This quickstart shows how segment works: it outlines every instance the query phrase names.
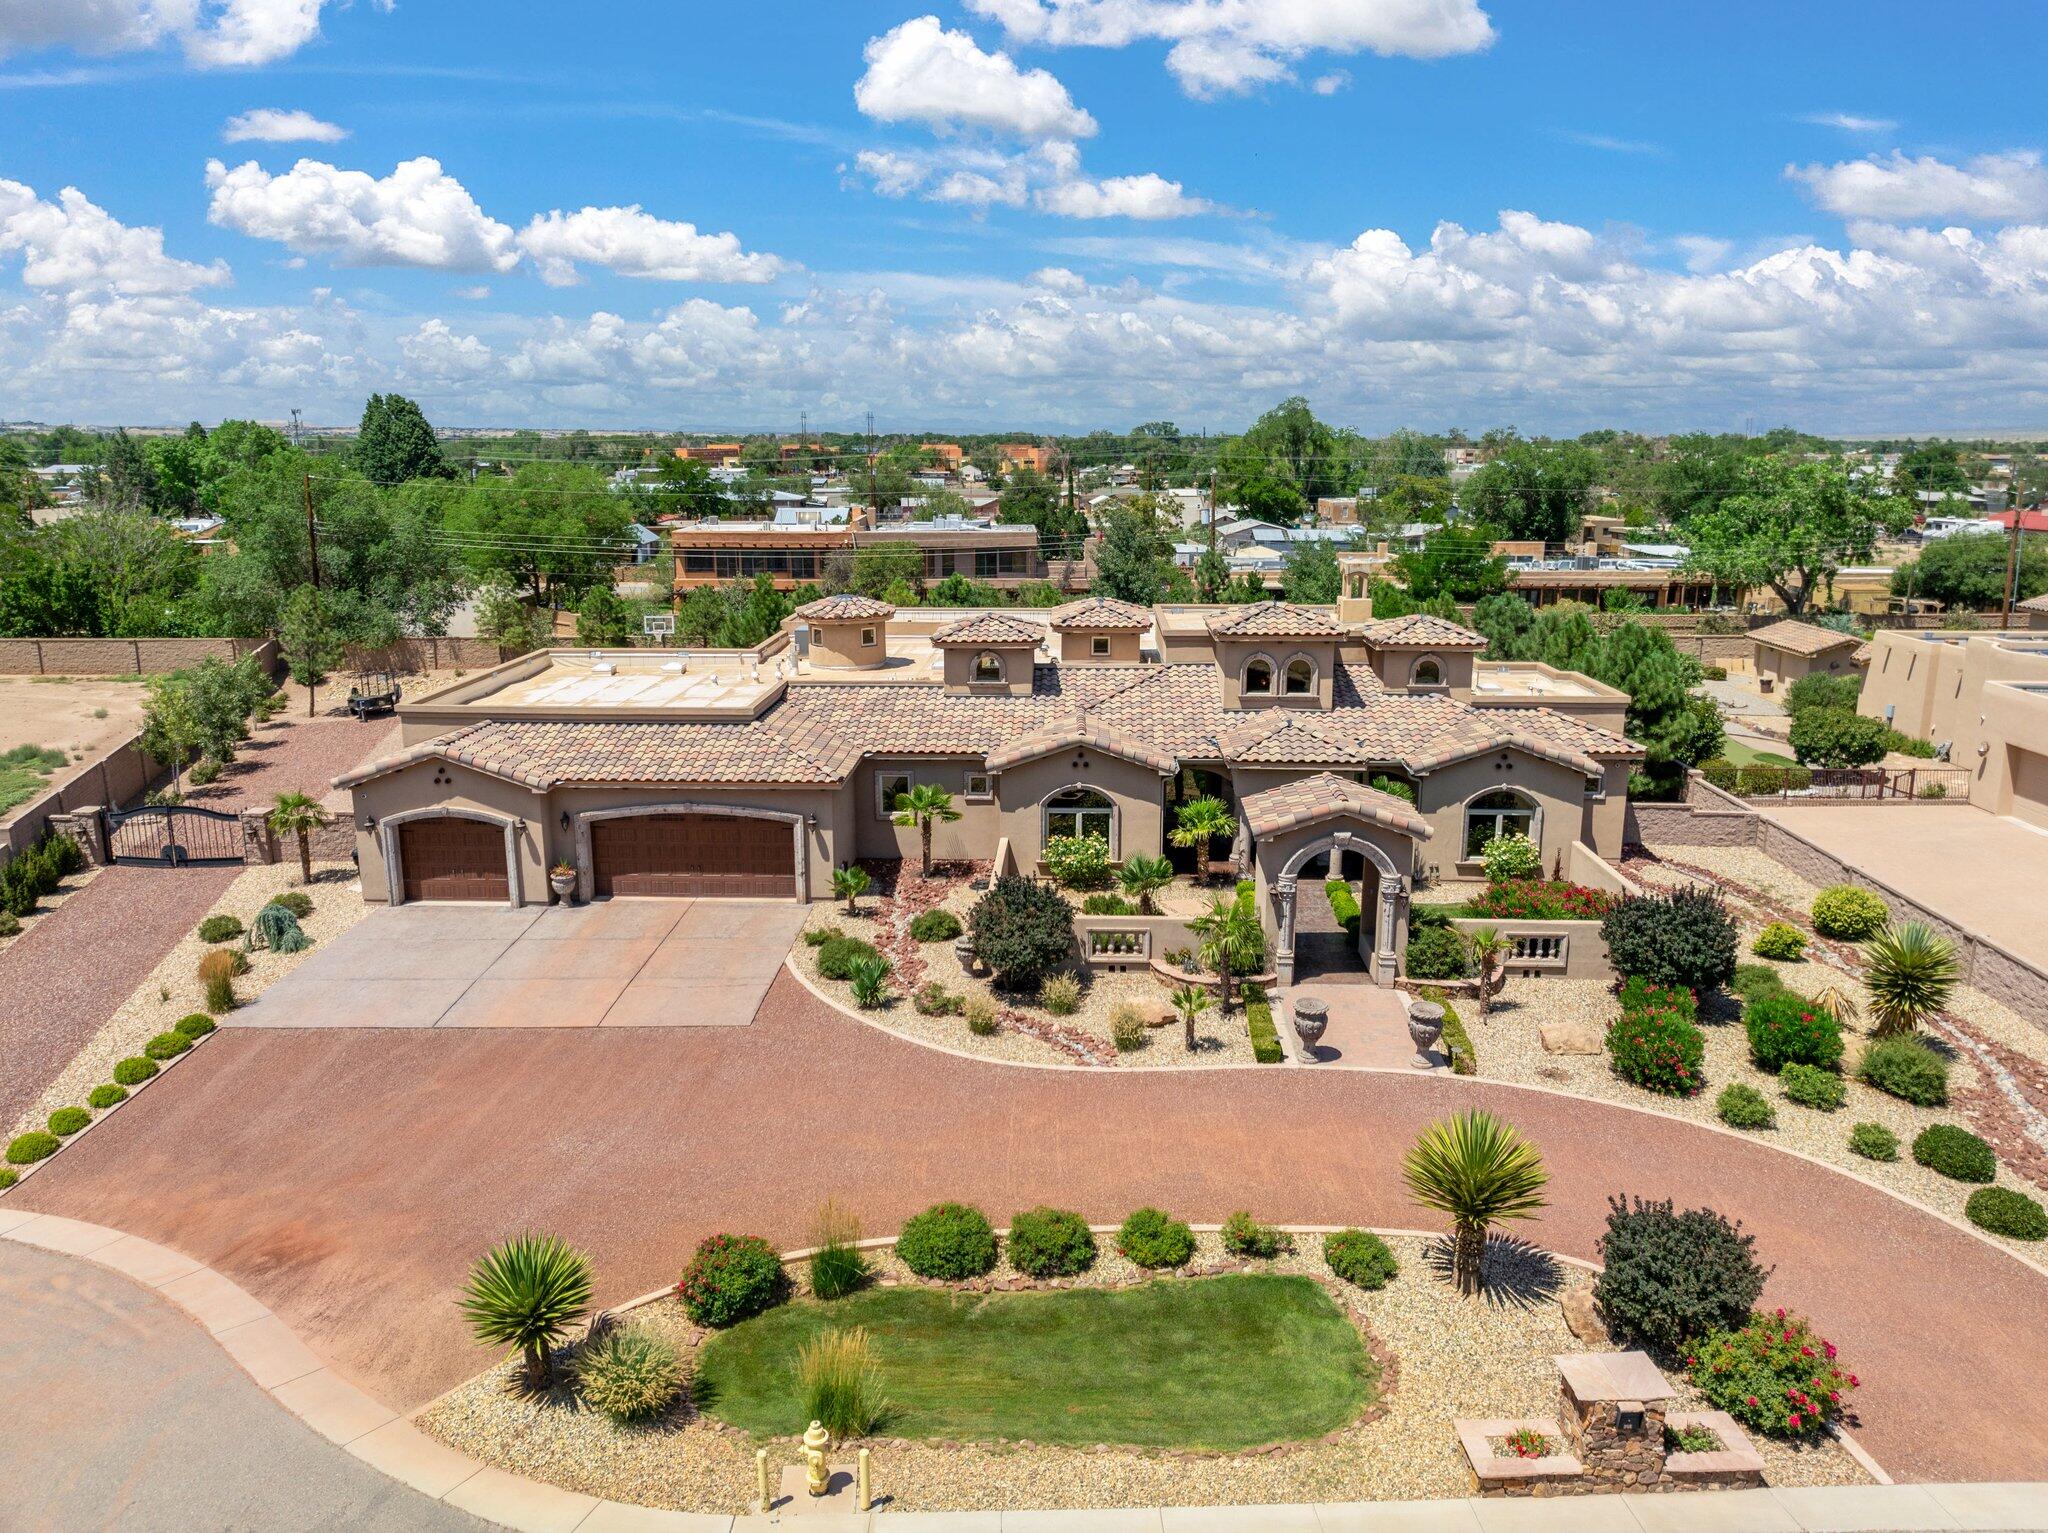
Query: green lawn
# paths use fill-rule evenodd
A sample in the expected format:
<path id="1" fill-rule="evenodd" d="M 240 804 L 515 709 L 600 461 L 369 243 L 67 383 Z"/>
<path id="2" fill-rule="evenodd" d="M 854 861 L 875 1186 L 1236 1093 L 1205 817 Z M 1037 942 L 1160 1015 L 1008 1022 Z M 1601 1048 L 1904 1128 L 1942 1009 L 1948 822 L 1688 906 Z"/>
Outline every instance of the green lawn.
<path id="1" fill-rule="evenodd" d="M 822 1328 L 865 1325 L 873 1339 L 891 1412 L 884 1431 L 909 1438 L 986 1439 L 1226 1450 L 1318 1436 L 1349 1423 L 1374 1396 L 1378 1370 L 1354 1329 L 1320 1287 L 1306 1278 L 1271 1274 L 1157 1282 L 1133 1289 L 969 1295 L 919 1288 L 873 1289 L 833 1303 L 793 1302 L 712 1337 L 701 1350 L 694 1389 L 700 1407 L 757 1435 L 800 1433 L 805 1426 L 793 1372 L 797 1346 Z"/>
<path id="2" fill-rule="evenodd" d="M 35 797 L 45 789 L 51 775 L 67 763 L 68 758 L 62 750 L 27 744 L 0 753 L 0 813 L 10 809 Z"/>
<path id="3" fill-rule="evenodd" d="M 1795 759 L 1789 756 L 1758 749 L 1731 736 L 1725 739 L 1722 756 L 1736 766 L 1758 764 L 1790 767 L 1798 764 Z"/>

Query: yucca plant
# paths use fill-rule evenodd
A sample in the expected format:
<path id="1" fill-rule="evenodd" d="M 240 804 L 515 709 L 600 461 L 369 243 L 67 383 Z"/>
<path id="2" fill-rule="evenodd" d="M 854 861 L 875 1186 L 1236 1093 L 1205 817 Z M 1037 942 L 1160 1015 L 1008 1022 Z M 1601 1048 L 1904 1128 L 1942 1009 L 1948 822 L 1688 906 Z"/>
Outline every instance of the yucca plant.
<path id="1" fill-rule="evenodd" d="M 275 804 L 266 817 L 270 830 L 279 836 L 290 835 L 295 836 L 302 870 L 302 883 L 309 884 L 312 880 L 310 838 L 313 831 L 324 828 L 330 823 L 330 818 L 318 802 L 307 795 L 299 792 L 281 792 L 276 797 Z"/>
<path id="2" fill-rule="evenodd" d="M 1851 987 L 1837 982 L 1823 984 L 1812 998 L 1812 1004 L 1827 1015 L 1841 1028 L 1851 1027 L 1859 1018 L 1859 1006 Z"/>
<path id="3" fill-rule="evenodd" d="M 1176 826 L 1168 835 L 1173 845 L 1195 851 L 1197 881 L 1207 883 L 1211 873 L 1210 848 L 1213 837 L 1236 834 L 1236 818 L 1220 798 L 1205 795 L 1180 804 L 1176 812 Z"/>
<path id="4" fill-rule="evenodd" d="M 1540 1192 L 1548 1181 L 1538 1151 L 1507 1124 L 1487 1112 L 1473 1110 L 1431 1124 L 1404 1158 L 1403 1177 L 1416 1201 L 1448 1216 L 1453 1220 L 1452 1275 L 1460 1293 L 1475 1294 L 1483 1285 L 1483 1256 L 1489 1226 L 1502 1220 L 1528 1218 L 1547 1205 Z"/>
<path id="5" fill-rule="evenodd" d="M 832 885 L 835 897 L 845 899 L 848 915 L 856 915 L 858 897 L 867 891 L 872 881 L 869 874 L 857 865 L 850 865 L 834 870 L 832 876 Z"/>
<path id="6" fill-rule="evenodd" d="M 835 1439 L 869 1435 L 882 1421 L 887 1409 L 869 1334 L 863 1326 L 846 1329 L 825 1329 L 798 1348 L 796 1372 L 806 1418 L 822 1423 Z"/>
<path id="7" fill-rule="evenodd" d="M 1954 945 L 1920 922 L 1907 922 L 1888 926 L 1865 945 L 1864 985 L 1869 994 L 1875 1033 L 1880 1036 L 1914 1032 L 1923 1020 L 1946 1005 L 1961 975 Z"/>
<path id="8" fill-rule="evenodd" d="M 893 806 L 892 820 L 896 825 L 918 827 L 921 837 L 921 876 L 928 879 L 932 872 L 932 839 L 934 823 L 958 821 L 963 815 L 954 807 L 951 793 L 935 784 L 919 783 L 906 792 L 897 794 Z"/>
<path id="9" fill-rule="evenodd" d="M 1205 988 L 1197 985 L 1186 985 L 1172 991 L 1171 1001 L 1184 1026 L 1186 1049 L 1191 1052 L 1196 1048 L 1196 1020 L 1210 1008 L 1210 998 Z"/>
<path id="10" fill-rule="evenodd" d="M 1167 858 L 1136 855 L 1126 859 L 1118 871 L 1117 880 L 1123 894 L 1136 901 L 1140 914 L 1157 914 L 1154 895 L 1172 882 L 1174 875 L 1172 865 Z"/>
<path id="11" fill-rule="evenodd" d="M 589 1259 L 556 1236 L 527 1232 L 492 1247 L 474 1266 L 460 1306 L 479 1341 L 487 1345 L 517 1345 L 524 1355 L 527 1387 L 540 1391 L 551 1385 L 553 1369 L 552 1348 L 589 1307 L 593 1284 Z"/>

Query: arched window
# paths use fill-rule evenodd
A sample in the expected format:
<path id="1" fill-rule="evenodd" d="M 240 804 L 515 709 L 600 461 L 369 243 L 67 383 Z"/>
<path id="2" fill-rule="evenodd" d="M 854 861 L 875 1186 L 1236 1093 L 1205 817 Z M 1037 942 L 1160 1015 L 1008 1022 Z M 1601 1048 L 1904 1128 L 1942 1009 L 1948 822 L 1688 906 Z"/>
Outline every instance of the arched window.
<path id="1" fill-rule="evenodd" d="M 1254 657 L 1246 666 L 1243 675 L 1241 690 L 1244 694 L 1251 695 L 1270 696 L 1273 691 L 1273 679 L 1274 675 L 1272 662 L 1264 657 Z"/>
<path id="2" fill-rule="evenodd" d="M 1001 657 L 997 653 L 985 651 L 977 654 L 973 663 L 972 679 L 977 682 L 1001 682 L 1004 678 L 1004 669 Z"/>
<path id="3" fill-rule="evenodd" d="M 1477 796 L 1467 803 L 1465 813 L 1464 857 L 1469 860 L 1478 859 L 1487 842 L 1498 836 L 1518 834 L 1535 839 L 1536 806 L 1533 800 L 1516 790 L 1496 789 Z"/>
<path id="4" fill-rule="evenodd" d="M 1444 685 L 1442 664 L 1434 657 L 1423 657 L 1415 662 L 1411 672 L 1411 685 L 1417 687 L 1436 687 Z"/>
<path id="5" fill-rule="evenodd" d="M 1312 662 L 1305 657 L 1296 656 L 1287 663 L 1284 673 L 1283 682 L 1285 695 L 1301 696 L 1313 694 L 1316 683 L 1316 671 Z"/>
<path id="6" fill-rule="evenodd" d="M 1043 802 L 1043 835 L 1046 841 L 1056 837 L 1091 836 L 1109 845 L 1115 844 L 1112 832 L 1115 811 L 1111 798 L 1098 790 L 1086 787 L 1071 787 L 1055 793 Z"/>

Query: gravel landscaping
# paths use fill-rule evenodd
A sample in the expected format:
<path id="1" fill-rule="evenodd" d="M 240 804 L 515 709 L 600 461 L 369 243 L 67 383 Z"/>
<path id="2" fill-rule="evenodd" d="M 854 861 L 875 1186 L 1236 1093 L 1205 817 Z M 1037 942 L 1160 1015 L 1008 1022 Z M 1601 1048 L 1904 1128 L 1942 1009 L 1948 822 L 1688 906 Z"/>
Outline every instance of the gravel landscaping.
<path id="1" fill-rule="evenodd" d="M 1439 1241 L 1392 1235 L 1400 1276 L 1376 1294 L 1334 1285 L 1382 1365 L 1379 1403 L 1359 1422 L 1316 1441 L 1225 1456 L 1119 1449 L 874 1441 L 875 1488 L 887 1509 L 913 1511 L 1276 1503 L 1463 1496 L 1471 1493 L 1466 1462 L 1449 1424 L 1453 1418 L 1555 1414 L 1558 1383 L 1553 1356 L 1580 1350 L 1549 1290 L 1580 1275 L 1543 1257 L 1503 1255 L 1501 1271 L 1527 1274 L 1520 1302 L 1504 1293 L 1464 1300 L 1438 1271 Z M 548 1399 L 525 1398 L 512 1386 L 517 1364 L 509 1358 L 425 1409 L 415 1423 L 447 1445 L 506 1470 L 611 1499 L 696 1512 L 731 1514 L 751 1510 L 754 1439 L 695 1415 L 686 1401 L 651 1427 L 620 1429 L 560 1388 Z M 1868 1479 L 1838 1443 L 1800 1449 L 1762 1441 L 1767 1479 L 1776 1486 L 1865 1483 Z M 1330 1282 L 1318 1234 L 1296 1235 L 1296 1250 L 1271 1262 L 1239 1263 L 1225 1256 L 1218 1234 L 1199 1233 L 1191 1271 L 1246 1270 L 1299 1273 Z M 622 1319 L 660 1329 L 689 1355 L 704 1336 L 666 1295 Z M 1098 1234 L 1101 1256 L 1082 1282 L 1109 1285 L 1148 1280 Z M 880 1283 L 917 1283 L 889 1249 L 868 1252 Z M 793 1440 L 767 1440 L 772 1473 L 799 1457 Z M 1005 1259 L 980 1285 L 998 1288 L 1019 1281 Z M 1698 1404 L 1686 1386 L 1679 1409 Z M 791 1268 L 801 1292 L 802 1264 Z"/>
<path id="2" fill-rule="evenodd" d="M 843 902 L 817 901 L 810 908 L 807 930 L 835 929 L 873 944 L 893 961 L 888 1004 L 865 1012 L 855 1005 L 849 983 L 824 978 L 817 968 L 817 950 L 799 938 L 789 954 L 792 965 L 818 990 L 863 1019 L 917 1041 L 998 1060 L 1133 1068 L 1198 1065 L 1255 1064 L 1242 1004 L 1225 1016 L 1214 1006 L 1196 1021 L 1197 1050 L 1189 1053 L 1166 986 L 1145 968 L 1119 973 L 1077 967 L 1084 981 L 1079 1008 L 1071 1015 L 1056 1018 L 1031 999 L 997 991 L 986 979 L 966 975 L 956 961 L 951 940 L 918 944 L 904 930 L 911 918 L 928 909 L 948 909 L 965 925 L 979 893 L 969 888 L 970 877 L 985 876 L 986 869 L 939 868 L 928 883 L 906 864 L 893 892 L 885 892 L 886 871 L 878 876 L 875 890 L 859 899 L 859 914 L 849 917 Z M 914 991 L 934 980 L 956 996 L 979 995 L 998 1007 L 999 1031 L 985 1036 L 973 1033 L 961 1015 L 924 1016 L 912 1002 Z M 1120 1054 L 1111 1040 L 1110 1015 L 1122 1003 L 1135 1004 L 1152 1023 L 1171 1018 L 1170 1025 L 1148 1027 L 1144 1047 Z M 1207 902 L 1183 897 L 1191 886 L 1177 882 L 1175 899 L 1192 914 L 1208 908 Z"/>
<path id="3" fill-rule="evenodd" d="M 115 1061 L 140 1053 L 144 1043 L 188 1014 L 203 1010 L 203 987 L 195 976 L 200 956 L 218 948 L 239 948 L 241 940 L 213 945 L 199 939 L 195 923 L 11 1127 L 10 1134 L 41 1126 L 50 1112 L 65 1105 L 82 1104 L 93 1087 L 109 1079 Z M 301 887 L 295 851 L 284 863 L 244 868 L 208 911 L 236 916 L 246 929 L 275 894 L 302 888 L 314 903 L 313 913 L 301 923 L 313 946 L 298 953 L 282 954 L 259 948 L 248 953 L 249 972 L 233 980 L 237 999 L 245 1003 L 364 916 L 364 908 L 354 867 L 347 863 L 314 865 L 315 882 Z"/>

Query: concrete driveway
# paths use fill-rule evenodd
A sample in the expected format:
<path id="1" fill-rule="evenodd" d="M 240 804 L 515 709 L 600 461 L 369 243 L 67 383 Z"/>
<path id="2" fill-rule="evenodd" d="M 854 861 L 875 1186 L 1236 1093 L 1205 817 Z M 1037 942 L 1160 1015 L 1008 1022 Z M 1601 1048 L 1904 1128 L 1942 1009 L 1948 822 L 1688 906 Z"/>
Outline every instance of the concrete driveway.
<path id="1" fill-rule="evenodd" d="M 587 906 L 522 908 L 424 904 L 377 910 L 231 1017 L 234 1026 L 312 1028 L 741 1026 L 750 1023 L 805 917 L 804 907 L 785 901 L 617 899 Z"/>

